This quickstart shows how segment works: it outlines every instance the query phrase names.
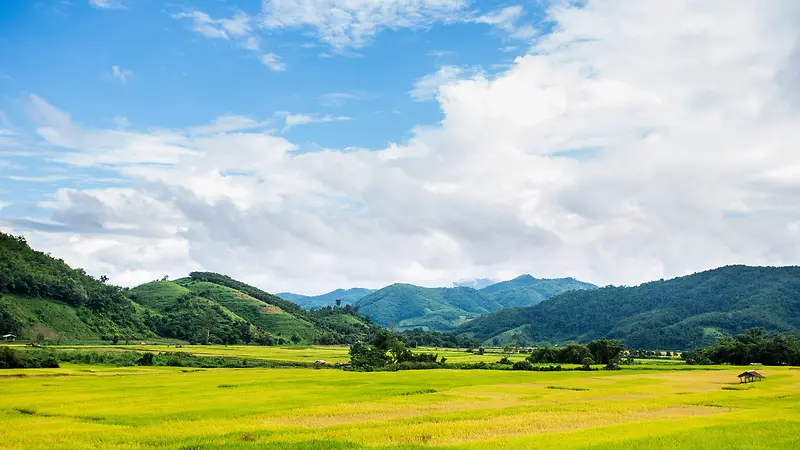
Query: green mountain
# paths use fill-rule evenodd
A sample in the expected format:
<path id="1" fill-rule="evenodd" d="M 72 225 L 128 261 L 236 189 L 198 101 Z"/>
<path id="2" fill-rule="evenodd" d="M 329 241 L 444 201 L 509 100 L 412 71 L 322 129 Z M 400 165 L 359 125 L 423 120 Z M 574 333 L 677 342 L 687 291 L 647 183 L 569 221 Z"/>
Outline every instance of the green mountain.
<path id="1" fill-rule="evenodd" d="M 375 322 L 383 326 L 395 325 L 400 329 L 412 329 L 420 327 L 424 329 L 442 331 L 450 330 L 472 318 L 501 308 L 500 304 L 483 296 L 476 290 L 465 287 L 443 288 L 428 288 L 407 284 L 393 284 L 363 297 L 356 303 L 361 313 L 368 316 Z"/>
<path id="2" fill-rule="evenodd" d="M 133 335 L 143 337 L 156 337 L 146 322 L 145 308 L 130 301 L 121 288 L 107 284 L 86 274 L 82 269 L 73 269 L 61 260 L 30 248 L 24 238 L 0 233 L 0 334 L 12 333 L 22 338 L 35 339 L 40 336 L 51 339 L 96 339 L 116 335 Z"/>
<path id="3" fill-rule="evenodd" d="M 433 331 L 450 331 L 474 318 L 500 309 L 506 306 L 531 305 L 568 290 L 597 288 L 593 285 L 580 282 L 571 278 L 550 280 L 537 279 L 529 275 L 524 275 L 513 280 L 499 283 L 477 290 L 467 287 L 439 288 L 427 288 L 406 284 L 395 284 L 374 292 L 362 298 L 355 303 L 361 313 L 369 316 L 377 323 L 384 326 L 394 325 L 399 329 L 408 329 L 421 328 Z"/>
<path id="4" fill-rule="evenodd" d="M 253 342 L 270 345 L 292 342 L 334 344 L 355 342 L 364 338 L 376 326 L 359 318 L 351 308 L 327 308 L 317 311 L 305 311 L 296 304 L 224 275 L 207 272 L 192 272 L 189 277 L 173 281 L 156 281 L 133 288 L 129 294 L 131 299 L 158 312 L 162 318 L 153 320 L 155 328 L 160 335 L 199 342 L 209 341 L 226 343 L 241 342 Z"/>
<path id="5" fill-rule="evenodd" d="M 352 305 L 358 300 L 367 295 L 375 291 L 374 289 L 356 288 L 350 289 L 340 289 L 324 294 L 316 296 L 308 296 L 291 293 L 280 293 L 276 295 L 285 300 L 293 302 L 305 309 L 317 309 L 336 305 L 336 300 L 341 300 L 341 307 L 348 304 Z"/>
<path id="6" fill-rule="evenodd" d="M 205 272 L 193 272 L 189 277 L 173 281 L 154 281 L 129 290 L 107 284 L 86 274 L 82 269 L 72 269 L 61 260 L 31 249 L 23 238 L 0 233 L 0 334 L 12 333 L 24 339 L 34 339 L 40 336 L 50 339 L 90 340 L 119 338 L 150 339 L 159 337 L 186 340 L 191 342 L 280 344 L 285 343 L 305 343 L 340 344 L 357 342 L 365 338 L 378 327 L 359 316 L 353 307 L 338 308 L 326 307 L 316 311 L 307 311 L 295 304 L 223 275 Z"/>
<path id="7" fill-rule="evenodd" d="M 739 333 L 752 327 L 762 327 L 769 331 L 800 331 L 800 267 L 763 267 L 729 266 L 683 277 L 646 283 L 636 287 L 608 287 L 599 289 L 569 291 L 530 307 L 503 309 L 473 320 L 459 328 L 458 333 L 489 343 L 514 342 L 552 344 L 574 341 L 584 342 L 603 337 L 620 339 L 630 347 L 648 349 L 684 349 L 709 344 L 719 335 Z"/>
<path id="8" fill-rule="evenodd" d="M 496 301 L 504 307 L 532 306 L 556 295 L 572 290 L 580 290 L 597 289 L 595 285 L 579 281 L 573 278 L 545 279 L 539 279 L 527 274 L 511 280 L 497 283 L 479 290 L 480 293 Z"/>

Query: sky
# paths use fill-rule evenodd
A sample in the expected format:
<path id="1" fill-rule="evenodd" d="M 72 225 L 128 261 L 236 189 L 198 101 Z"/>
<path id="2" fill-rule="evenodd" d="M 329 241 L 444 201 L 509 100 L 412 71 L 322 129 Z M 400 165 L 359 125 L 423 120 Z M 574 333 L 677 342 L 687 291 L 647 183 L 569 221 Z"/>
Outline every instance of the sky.
<path id="1" fill-rule="evenodd" d="M 32 246 L 120 285 L 131 286 L 167 275 L 176 278 L 198 269 L 224 273 L 270 291 L 312 294 L 356 286 L 378 288 L 397 281 L 437 287 L 474 279 L 504 280 L 527 272 L 537 277 L 572 277 L 602 285 L 631 285 L 731 264 L 798 265 L 800 258 L 800 3 L 795 0 L 637 0 L 495 0 L 180 0 L 172 2 L 149 0 L 0 1 L 0 231 L 24 236 Z"/>

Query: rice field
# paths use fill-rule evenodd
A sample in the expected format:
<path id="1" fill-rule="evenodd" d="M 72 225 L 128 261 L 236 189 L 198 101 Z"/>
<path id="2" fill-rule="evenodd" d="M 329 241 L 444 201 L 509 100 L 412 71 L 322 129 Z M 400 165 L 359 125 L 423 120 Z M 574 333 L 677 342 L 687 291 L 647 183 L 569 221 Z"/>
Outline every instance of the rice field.
<path id="1" fill-rule="evenodd" d="M 242 358 L 272 360 L 280 361 L 313 362 L 323 360 L 330 364 L 337 363 L 344 363 L 349 361 L 349 346 L 290 346 L 284 347 L 262 346 L 185 345 L 181 347 L 162 345 L 104 345 L 48 346 L 52 348 L 68 350 L 123 351 L 178 352 L 185 352 L 201 356 L 228 356 Z M 432 348 L 418 348 L 414 351 L 434 353 L 447 358 L 448 362 L 496 362 L 505 355 L 498 350 L 489 350 L 483 356 L 456 349 Z M 509 359 L 513 361 L 523 360 L 527 355 L 523 354 L 511 354 Z"/>
<path id="2" fill-rule="evenodd" d="M 460 370 L 438 370 L 366 373 L 305 369 L 197 369 L 66 365 L 59 369 L 4 370 L 0 375 L 0 449 L 163 448 L 186 449 L 240 448 L 253 449 L 467 448 L 472 449 L 501 448 L 633 449 L 646 448 L 726 448 L 731 449 L 800 448 L 800 369 L 762 367 L 768 381 L 739 386 L 736 376 L 742 368 L 718 367 L 714 370 L 671 370 L 667 367 L 635 370 L 580 372 L 531 372 Z"/>

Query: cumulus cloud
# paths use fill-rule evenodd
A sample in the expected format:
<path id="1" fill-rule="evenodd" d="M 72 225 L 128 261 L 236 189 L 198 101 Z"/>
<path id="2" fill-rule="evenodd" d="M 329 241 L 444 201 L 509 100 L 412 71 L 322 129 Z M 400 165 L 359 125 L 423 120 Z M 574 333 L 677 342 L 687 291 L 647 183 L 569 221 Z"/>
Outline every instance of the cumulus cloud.
<path id="1" fill-rule="evenodd" d="M 52 158 L 70 165 L 101 165 L 135 181 L 125 189 L 59 190 L 50 200 L 51 222 L 1 220 L 3 229 L 24 232 L 31 243 L 97 273 L 108 273 L 118 283 L 133 283 L 199 268 L 227 273 L 273 291 L 291 290 L 311 293 L 349 286 L 379 287 L 398 280 L 436 286 L 476 278 L 507 279 L 526 272 L 542 277 L 570 276 L 601 284 L 630 284 L 733 263 L 800 264 L 800 157 L 794 143 L 800 141 L 800 106 L 794 101 L 799 8 L 795 1 L 731 2 L 592 0 L 579 4 L 558 2 L 548 13 L 555 32 L 540 37 L 533 50 L 494 78 L 462 73 L 430 84 L 417 98 L 437 98 L 444 116 L 440 124 L 413 129 L 410 140 L 374 150 L 296 152 L 298 146 L 281 136 L 245 124 L 234 133 L 224 127 L 196 135 L 187 130 L 131 131 L 86 129 L 74 123 L 70 116 L 35 96 L 29 98 L 41 140 L 60 151 Z M 312 116 L 295 115 L 296 124 L 307 123 Z M 344 43 L 359 40 L 341 31 Z"/>

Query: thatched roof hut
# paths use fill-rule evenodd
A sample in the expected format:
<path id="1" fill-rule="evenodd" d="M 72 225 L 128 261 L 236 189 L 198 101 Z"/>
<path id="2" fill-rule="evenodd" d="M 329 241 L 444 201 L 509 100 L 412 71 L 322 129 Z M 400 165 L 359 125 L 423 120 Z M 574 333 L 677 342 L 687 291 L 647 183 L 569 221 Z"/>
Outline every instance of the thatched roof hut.
<path id="1" fill-rule="evenodd" d="M 748 370 L 739 375 L 740 383 L 746 383 L 754 381 L 761 381 L 767 377 L 759 373 L 754 370 Z"/>

